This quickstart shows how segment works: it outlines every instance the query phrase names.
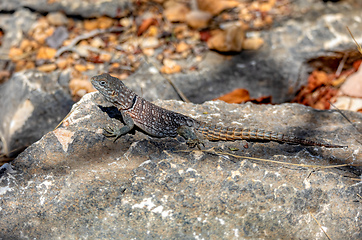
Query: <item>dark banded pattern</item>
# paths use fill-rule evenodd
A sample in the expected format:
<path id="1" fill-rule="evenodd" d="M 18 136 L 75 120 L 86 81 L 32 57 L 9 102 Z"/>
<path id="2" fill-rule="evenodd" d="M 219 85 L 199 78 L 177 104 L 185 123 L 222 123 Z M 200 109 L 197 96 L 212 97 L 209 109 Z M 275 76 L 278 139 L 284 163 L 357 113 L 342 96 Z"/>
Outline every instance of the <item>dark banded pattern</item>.
<path id="1" fill-rule="evenodd" d="M 226 127 L 212 125 L 205 123 L 198 123 L 200 124 L 194 129 L 205 138 L 211 141 L 217 141 L 222 140 L 222 141 L 245 140 L 273 141 L 280 142 L 284 142 L 288 143 L 305 145 L 310 146 L 322 146 L 330 148 L 343 148 L 344 146 L 329 144 L 330 143 L 319 142 L 303 139 L 288 135 L 271 131 L 267 131 L 262 129 L 253 128 L 253 129 L 248 128 Z"/>

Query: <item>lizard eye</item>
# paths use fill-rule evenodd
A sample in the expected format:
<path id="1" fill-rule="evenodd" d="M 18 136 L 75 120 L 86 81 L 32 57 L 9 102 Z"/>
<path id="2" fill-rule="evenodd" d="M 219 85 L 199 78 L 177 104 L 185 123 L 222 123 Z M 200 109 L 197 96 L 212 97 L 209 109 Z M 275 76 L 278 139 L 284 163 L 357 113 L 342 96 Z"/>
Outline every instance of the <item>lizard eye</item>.
<path id="1" fill-rule="evenodd" d="M 100 81 L 99 84 L 103 86 L 107 85 L 106 84 L 106 82 L 104 81 Z"/>

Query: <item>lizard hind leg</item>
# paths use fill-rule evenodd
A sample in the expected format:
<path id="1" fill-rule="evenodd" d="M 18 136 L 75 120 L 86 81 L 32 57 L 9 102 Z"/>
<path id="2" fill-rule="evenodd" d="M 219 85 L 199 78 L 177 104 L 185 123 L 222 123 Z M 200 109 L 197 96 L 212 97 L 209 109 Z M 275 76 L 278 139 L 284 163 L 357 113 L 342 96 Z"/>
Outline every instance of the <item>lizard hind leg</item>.
<path id="1" fill-rule="evenodd" d="M 192 127 L 188 127 L 188 126 L 183 125 L 179 127 L 178 126 L 177 133 L 185 139 L 186 139 L 186 143 L 189 147 L 193 148 L 196 146 L 201 150 L 200 144 L 201 145 L 205 146 L 204 143 L 203 138 L 196 133 Z"/>

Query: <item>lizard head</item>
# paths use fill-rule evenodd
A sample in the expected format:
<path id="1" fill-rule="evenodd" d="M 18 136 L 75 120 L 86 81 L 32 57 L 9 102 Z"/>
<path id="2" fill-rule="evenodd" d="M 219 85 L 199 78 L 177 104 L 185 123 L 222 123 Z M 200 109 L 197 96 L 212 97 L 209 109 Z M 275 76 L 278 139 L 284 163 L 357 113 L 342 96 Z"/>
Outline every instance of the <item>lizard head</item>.
<path id="1" fill-rule="evenodd" d="M 91 82 L 96 89 L 103 95 L 106 100 L 114 104 L 121 109 L 124 110 L 128 109 L 132 107 L 134 103 L 134 99 L 136 95 L 133 91 L 128 88 L 121 80 L 106 73 L 91 77 Z"/>

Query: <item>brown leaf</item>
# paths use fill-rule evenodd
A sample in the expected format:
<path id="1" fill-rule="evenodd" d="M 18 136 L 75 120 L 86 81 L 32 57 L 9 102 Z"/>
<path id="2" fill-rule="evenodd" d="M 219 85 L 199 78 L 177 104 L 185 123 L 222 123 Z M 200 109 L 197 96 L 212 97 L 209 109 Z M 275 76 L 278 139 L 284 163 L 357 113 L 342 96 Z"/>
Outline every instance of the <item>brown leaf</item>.
<path id="1" fill-rule="evenodd" d="M 208 31 L 200 31 L 200 40 L 203 41 L 208 41 L 211 37 L 212 36 L 210 32 L 211 31 L 206 30 Z"/>
<path id="2" fill-rule="evenodd" d="M 229 103 L 242 103 L 247 101 L 250 100 L 250 96 L 248 90 L 239 88 L 240 89 L 236 89 L 231 92 L 212 100 L 220 100 Z"/>
<path id="3" fill-rule="evenodd" d="M 250 102 L 258 104 L 271 104 L 272 102 L 272 96 L 263 96 L 255 99 L 251 99 L 247 102 Z"/>
<path id="4" fill-rule="evenodd" d="M 143 34 L 151 25 L 157 25 L 158 22 L 157 21 L 155 18 L 150 18 L 143 20 L 143 21 L 139 27 L 138 28 L 137 35 L 139 36 Z"/>
<path id="5" fill-rule="evenodd" d="M 314 70 L 310 75 L 308 78 L 308 88 L 310 91 L 311 92 L 315 89 L 323 85 L 325 85 L 327 84 L 329 79 L 327 73 L 323 71 Z"/>
<path id="6" fill-rule="evenodd" d="M 356 60 L 353 64 L 353 68 L 355 69 L 356 72 L 358 70 L 362 62 L 362 59 L 360 59 Z"/>

